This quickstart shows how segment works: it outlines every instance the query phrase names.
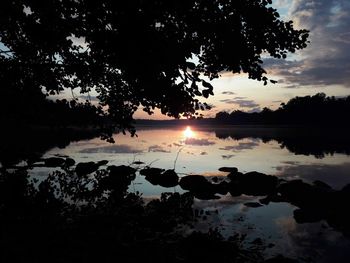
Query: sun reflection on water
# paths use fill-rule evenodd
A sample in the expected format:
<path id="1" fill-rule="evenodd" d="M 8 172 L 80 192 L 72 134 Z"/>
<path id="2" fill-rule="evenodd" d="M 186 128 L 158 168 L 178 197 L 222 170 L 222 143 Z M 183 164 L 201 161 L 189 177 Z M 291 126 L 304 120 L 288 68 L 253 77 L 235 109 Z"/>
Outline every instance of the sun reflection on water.
<path id="1" fill-rule="evenodd" d="M 184 129 L 183 133 L 186 139 L 189 138 L 191 138 L 195 137 L 195 133 L 192 131 L 190 126 L 187 126 L 185 130 Z"/>

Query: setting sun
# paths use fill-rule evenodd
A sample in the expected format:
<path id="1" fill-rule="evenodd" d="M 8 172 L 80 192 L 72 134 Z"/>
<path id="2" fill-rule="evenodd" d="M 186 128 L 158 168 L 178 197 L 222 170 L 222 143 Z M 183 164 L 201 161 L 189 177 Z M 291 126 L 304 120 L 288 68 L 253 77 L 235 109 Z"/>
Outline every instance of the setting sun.
<path id="1" fill-rule="evenodd" d="M 183 135 L 187 138 L 191 138 L 194 137 L 194 133 L 189 126 L 187 126 L 183 133 L 185 134 Z"/>

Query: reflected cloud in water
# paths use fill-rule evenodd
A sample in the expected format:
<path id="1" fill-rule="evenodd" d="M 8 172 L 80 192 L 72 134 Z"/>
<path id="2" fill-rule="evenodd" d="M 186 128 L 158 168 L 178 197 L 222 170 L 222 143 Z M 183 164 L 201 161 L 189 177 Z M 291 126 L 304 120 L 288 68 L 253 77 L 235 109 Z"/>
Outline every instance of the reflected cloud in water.
<path id="1" fill-rule="evenodd" d="M 171 151 L 166 149 L 163 147 L 159 145 L 151 145 L 150 147 L 149 145 L 148 152 L 155 152 L 166 153 L 170 153 Z"/>
<path id="2" fill-rule="evenodd" d="M 218 148 L 221 150 L 231 151 L 235 152 L 239 152 L 245 150 L 249 150 L 253 149 L 258 146 L 260 144 L 254 141 L 250 141 L 252 142 L 239 142 L 238 145 L 230 146 L 226 146 L 222 148 Z"/>
<path id="3" fill-rule="evenodd" d="M 201 139 L 191 138 L 187 138 L 184 140 L 184 144 L 189 145 L 204 146 L 213 145 L 216 143 L 212 141 L 211 141 L 208 139 Z"/>
<path id="4" fill-rule="evenodd" d="M 99 147 L 87 148 L 80 150 L 80 153 L 87 153 L 91 154 L 100 153 L 141 153 L 144 151 L 142 149 L 136 148 L 134 146 L 123 144 L 119 144 L 121 145 L 111 145 Z"/>
<path id="5" fill-rule="evenodd" d="M 331 229 L 326 222 L 312 223 L 297 224 L 292 217 L 281 217 L 276 219 L 276 224 L 280 229 L 281 233 L 284 237 L 284 242 L 279 242 L 275 248 L 271 251 L 282 251 L 284 255 L 288 255 L 296 258 L 301 255 L 307 255 L 314 260 L 312 262 L 348 262 L 350 255 L 349 246 L 350 248 L 350 240 L 346 238 L 340 233 Z"/>
<path id="6" fill-rule="evenodd" d="M 289 179 L 301 179 L 307 182 L 312 182 L 316 180 L 319 180 L 326 183 L 335 189 L 339 190 L 347 184 L 350 183 L 350 163 L 343 163 L 335 165 L 327 164 L 299 164 L 298 162 L 290 166 L 280 166 L 276 167 L 279 176 Z"/>

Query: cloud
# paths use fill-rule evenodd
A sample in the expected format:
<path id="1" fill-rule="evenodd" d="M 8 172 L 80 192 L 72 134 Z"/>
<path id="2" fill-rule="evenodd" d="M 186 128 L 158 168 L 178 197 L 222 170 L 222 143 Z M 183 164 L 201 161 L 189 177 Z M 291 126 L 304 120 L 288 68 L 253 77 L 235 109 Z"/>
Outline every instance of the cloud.
<path id="1" fill-rule="evenodd" d="M 274 6 L 278 8 L 282 8 L 286 6 L 287 6 L 290 1 L 291 0 L 277 0 L 274 2 Z"/>
<path id="2" fill-rule="evenodd" d="M 234 95 L 237 93 L 229 91 L 225 91 L 223 92 L 222 93 L 222 94 L 227 95 Z"/>
<path id="3" fill-rule="evenodd" d="M 251 100 L 243 99 L 246 97 L 236 97 L 232 99 L 224 99 L 219 101 L 228 104 L 238 105 L 239 107 L 246 108 L 255 108 L 259 107 L 259 103 L 258 105 L 255 101 Z"/>
<path id="4" fill-rule="evenodd" d="M 341 85 L 345 87 L 350 87 L 350 2 L 347 0 L 328 0 L 308 1 L 294 0 L 290 7 L 288 19 L 294 20 L 296 28 L 305 28 L 310 30 L 310 43 L 307 48 L 297 52 L 296 60 L 287 60 L 265 59 L 263 64 L 269 74 L 282 76 L 288 88 L 296 88 L 302 86 L 316 86 Z"/>
<path id="5" fill-rule="evenodd" d="M 226 146 L 218 149 L 222 150 L 226 150 L 229 151 L 238 152 L 244 150 L 249 150 L 253 149 L 258 146 L 259 146 L 259 143 L 257 142 L 251 141 L 253 142 L 239 142 L 239 144 L 237 145 L 230 146 Z"/>
<path id="6" fill-rule="evenodd" d="M 170 150 L 168 150 L 163 147 L 159 145 L 151 145 L 153 146 L 149 146 L 148 151 L 149 152 L 159 152 L 166 153 L 170 153 Z"/>
<path id="7" fill-rule="evenodd" d="M 121 144 L 123 145 L 112 145 L 108 146 L 96 147 L 83 149 L 79 152 L 82 153 L 139 153 L 143 152 L 141 149 L 135 148 L 131 146 Z"/>
<path id="8" fill-rule="evenodd" d="M 207 139 L 202 139 L 190 138 L 186 138 L 184 141 L 185 144 L 188 145 L 205 146 L 212 145 L 216 143 L 211 141 L 210 141 Z"/>

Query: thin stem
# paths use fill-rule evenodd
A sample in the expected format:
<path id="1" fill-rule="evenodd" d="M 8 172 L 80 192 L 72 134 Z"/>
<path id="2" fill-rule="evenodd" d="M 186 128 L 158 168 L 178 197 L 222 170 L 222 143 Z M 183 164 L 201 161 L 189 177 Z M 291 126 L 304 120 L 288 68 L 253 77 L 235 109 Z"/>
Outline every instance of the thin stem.
<path id="1" fill-rule="evenodd" d="M 181 147 L 177 153 L 174 163 L 174 167 L 173 170 L 175 171 L 176 164 L 178 159 L 179 154 L 184 147 Z"/>

